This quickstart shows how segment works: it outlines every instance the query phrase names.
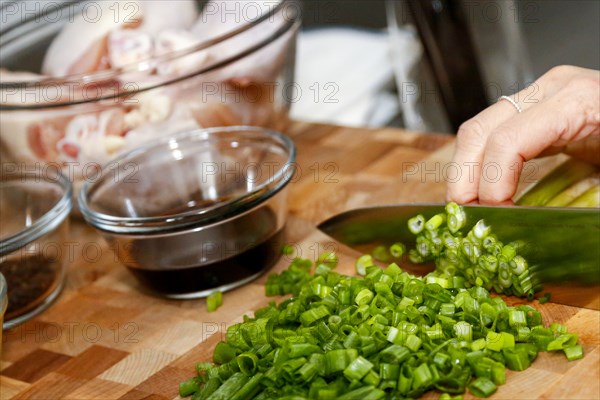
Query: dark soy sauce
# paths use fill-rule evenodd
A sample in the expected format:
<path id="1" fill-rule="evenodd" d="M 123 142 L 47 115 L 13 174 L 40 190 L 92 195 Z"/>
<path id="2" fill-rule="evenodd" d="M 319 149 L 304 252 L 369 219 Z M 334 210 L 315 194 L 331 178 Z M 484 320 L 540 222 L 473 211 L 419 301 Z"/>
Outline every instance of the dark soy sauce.
<path id="1" fill-rule="evenodd" d="M 279 230 L 265 241 L 234 256 L 223 260 L 204 265 L 178 269 L 153 270 L 137 268 L 129 268 L 136 278 L 151 289 L 158 292 L 170 294 L 185 294 L 205 290 L 240 281 L 256 274 L 271 267 L 277 260 L 276 251 L 280 251 L 283 240 L 283 230 Z"/>
<path id="2" fill-rule="evenodd" d="M 125 248 L 117 249 L 119 257 L 139 281 L 152 290 L 160 293 L 174 295 L 192 293 L 211 289 L 221 286 L 235 283 L 264 271 L 276 263 L 281 254 L 281 247 L 284 241 L 284 228 L 277 229 L 277 221 L 275 213 L 266 205 L 237 218 L 206 230 L 197 232 L 186 232 L 179 235 L 153 238 L 133 239 Z"/>

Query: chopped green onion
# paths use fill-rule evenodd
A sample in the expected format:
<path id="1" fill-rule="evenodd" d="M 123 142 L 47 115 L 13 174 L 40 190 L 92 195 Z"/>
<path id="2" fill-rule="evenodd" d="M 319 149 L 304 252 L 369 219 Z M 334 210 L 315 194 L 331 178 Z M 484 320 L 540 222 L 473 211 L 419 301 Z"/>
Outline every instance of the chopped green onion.
<path id="1" fill-rule="evenodd" d="M 216 346 L 213 355 L 213 361 L 218 364 L 224 364 L 232 360 L 236 357 L 236 352 L 235 348 L 230 345 L 229 343 L 225 342 L 219 342 Z M 207 369 L 210 369 L 211 365 L 209 364 Z M 198 363 L 197 369 L 200 373 L 200 369 L 198 369 Z"/>
<path id="2" fill-rule="evenodd" d="M 198 392 L 196 392 L 192 398 L 194 400 L 206 400 L 215 392 L 221 387 L 222 383 L 221 379 L 217 378 L 210 378 L 206 383 Z"/>
<path id="3" fill-rule="evenodd" d="M 499 352 L 507 348 L 514 348 L 515 344 L 514 336 L 512 334 L 505 332 L 501 332 L 497 333 L 492 331 L 488 331 L 486 338 L 486 348 L 493 351 Z"/>
<path id="4" fill-rule="evenodd" d="M 324 264 L 331 268 L 331 269 L 335 269 L 339 261 L 337 256 L 335 252 L 325 252 L 321 254 L 320 254 L 317 260 L 317 264 Z"/>
<path id="5" fill-rule="evenodd" d="M 409 334 L 405 341 L 405 346 L 414 352 L 415 352 L 421 347 L 422 341 L 420 338 L 413 334 Z"/>
<path id="6" fill-rule="evenodd" d="M 423 215 L 419 215 L 409 219 L 408 224 L 408 229 L 409 229 L 411 233 L 416 234 L 420 233 L 425 227 L 425 225 L 426 221 L 424 216 Z"/>
<path id="7" fill-rule="evenodd" d="M 218 291 L 215 291 L 210 294 L 207 298 L 207 308 L 208 312 L 213 312 L 217 310 L 222 304 L 223 299 L 222 301 L 223 296 L 222 292 Z"/>
<path id="8" fill-rule="evenodd" d="M 530 360 L 528 354 L 524 349 L 520 348 L 503 348 L 502 352 L 504 356 L 508 369 L 515 371 L 521 371 L 527 369 L 530 365 Z"/>
<path id="9" fill-rule="evenodd" d="M 241 372 L 248 376 L 252 375 L 256 372 L 258 361 L 258 357 L 252 353 L 247 352 L 240 354 L 237 358 L 237 363 L 239 368 Z"/>
<path id="10" fill-rule="evenodd" d="M 469 323 L 464 321 L 460 321 L 455 324 L 453 328 L 454 330 L 455 337 L 459 340 L 471 341 L 472 339 L 472 327 Z"/>
<path id="11" fill-rule="evenodd" d="M 466 216 L 463 208 L 459 206 L 455 202 L 451 202 L 446 205 L 446 211 L 448 215 L 447 220 L 448 229 L 449 229 L 451 233 L 456 233 L 462 228 L 463 228 L 466 222 Z"/>
<path id="12" fill-rule="evenodd" d="M 496 391 L 497 389 L 496 385 L 490 379 L 483 377 L 479 377 L 469 384 L 468 388 L 475 396 L 480 397 L 488 397 Z"/>
<path id="13" fill-rule="evenodd" d="M 360 356 L 355 359 L 345 368 L 343 372 L 344 376 L 350 380 L 350 381 L 355 380 L 360 380 L 373 368 L 373 364 L 366 359 Z"/>
<path id="14" fill-rule="evenodd" d="M 397 362 L 392 364 L 388 363 L 381 363 L 380 366 L 380 374 L 379 374 L 382 380 L 386 381 L 387 380 L 394 380 L 394 381 L 398 379 L 400 371 L 400 367 Z"/>
<path id="15" fill-rule="evenodd" d="M 548 344 L 547 349 L 548 351 L 559 350 L 569 347 L 573 346 L 577 343 L 578 335 L 574 334 L 565 333 L 560 335 L 550 342 Z"/>
<path id="16" fill-rule="evenodd" d="M 337 397 L 337 400 L 377 400 L 381 399 L 385 397 L 385 392 L 376 388 L 372 386 L 364 386 L 366 387 L 359 388 L 346 393 L 344 395 Z"/>
<path id="17" fill-rule="evenodd" d="M 433 376 L 431 371 L 426 362 L 418 366 L 414 371 L 413 375 L 412 390 L 420 390 L 425 389 L 430 386 L 433 382 Z"/>
<path id="18" fill-rule="evenodd" d="M 285 244 L 282 248 L 282 254 L 288 256 L 294 253 L 294 248 L 293 246 L 289 244 Z"/>
<path id="19" fill-rule="evenodd" d="M 381 360 L 390 363 L 397 364 L 401 363 L 410 357 L 411 353 L 407 348 L 400 345 L 391 345 L 382 350 L 380 353 Z"/>
<path id="20" fill-rule="evenodd" d="M 476 238 L 481 241 L 489 235 L 491 231 L 491 228 L 488 224 L 487 226 L 484 220 L 479 220 L 473 228 L 472 231 L 475 237 Z"/>
<path id="21" fill-rule="evenodd" d="M 358 275 L 364 276 L 366 275 L 366 271 L 367 267 L 374 266 L 373 262 L 372 257 L 371 255 L 365 254 L 357 259 L 355 265 L 356 271 Z"/>
<path id="22" fill-rule="evenodd" d="M 356 304 L 360 306 L 361 305 L 370 304 L 374 297 L 374 294 L 369 289 L 365 288 L 360 291 L 357 295 L 355 299 Z"/>
<path id="23" fill-rule="evenodd" d="M 372 257 L 378 261 L 387 262 L 391 260 L 390 254 L 386 246 L 381 245 L 376 247 L 375 247 L 372 252 Z"/>
<path id="24" fill-rule="evenodd" d="M 572 361 L 583 358 L 583 350 L 581 345 L 572 345 L 574 346 L 567 347 L 563 349 L 564 352 L 566 356 L 569 361 Z"/>
<path id="25" fill-rule="evenodd" d="M 180 383 L 179 388 L 179 393 L 181 397 L 186 397 L 191 395 L 195 393 L 199 390 L 200 390 L 200 383 L 198 377 L 193 377 L 186 381 Z"/>
<path id="26" fill-rule="evenodd" d="M 310 326 L 315 322 L 321 319 L 330 315 L 330 312 L 328 308 L 324 306 L 318 306 L 320 307 L 310 309 L 304 312 L 300 316 L 299 321 L 305 326 Z"/>
<path id="27" fill-rule="evenodd" d="M 227 379 L 223 383 L 217 390 L 208 397 L 208 400 L 229 400 L 233 398 L 234 394 L 241 390 L 244 385 L 248 382 L 249 378 L 241 372 L 236 372 Z"/>
<path id="28" fill-rule="evenodd" d="M 406 247 L 404 244 L 400 243 L 396 243 L 392 245 L 391 244 L 389 251 L 393 258 L 400 258 L 403 256 L 406 251 Z"/>
<path id="29" fill-rule="evenodd" d="M 545 293 L 543 296 L 538 299 L 538 300 L 540 304 L 544 304 L 550 301 L 551 297 L 551 293 Z"/>
<path id="30" fill-rule="evenodd" d="M 263 373 L 259 372 L 253 376 L 238 390 L 227 400 L 244 400 L 249 398 L 253 398 L 261 389 L 260 383 L 263 378 Z"/>
<path id="31" fill-rule="evenodd" d="M 325 355 L 325 367 L 326 375 L 331 375 L 335 373 L 344 371 L 351 362 L 358 357 L 358 353 L 356 349 L 337 349 L 329 351 Z"/>
<path id="32" fill-rule="evenodd" d="M 446 215 L 444 214 L 437 214 L 429 219 L 425 224 L 425 228 L 429 230 L 435 230 L 439 228 L 446 220 Z"/>
<path id="33" fill-rule="evenodd" d="M 525 312 L 524 311 L 516 310 L 511 310 L 509 313 L 509 323 L 511 327 L 519 328 L 520 327 L 526 327 L 527 324 Z"/>

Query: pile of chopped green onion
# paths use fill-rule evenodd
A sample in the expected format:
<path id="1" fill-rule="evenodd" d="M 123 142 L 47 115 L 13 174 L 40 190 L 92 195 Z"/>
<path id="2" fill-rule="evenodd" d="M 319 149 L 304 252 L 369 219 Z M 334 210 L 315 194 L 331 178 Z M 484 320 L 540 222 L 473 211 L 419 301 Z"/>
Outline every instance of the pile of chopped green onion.
<path id="1" fill-rule="evenodd" d="M 532 299 L 536 291 L 540 288 L 532 278 L 527 261 L 519 253 L 520 242 L 504 244 L 493 234 L 491 228 L 482 220 L 478 221 L 465 236 L 461 231 L 467 220 L 464 209 L 455 203 L 447 203 L 446 213 L 437 214 L 427 220 L 422 214 L 409 219 L 408 228 L 416 237 L 416 247 L 408 252 L 411 263 L 434 261 L 437 269 L 426 277 L 427 282 L 435 282 L 446 288 L 467 288 L 476 286 L 507 295 L 526 296 Z"/>
<path id="2" fill-rule="evenodd" d="M 269 277 L 266 287 L 267 295 L 294 294 L 277 305 L 274 301 L 227 330 L 226 340 L 218 343 L 213 354 L 213 363 L 198 363 L 196 376 L 180 384 L 180 395 L 195 400 L 287 399 L 346 400 L 365 400 L 415 398 L 430 390 L 442 392 L 442 399 L 460 398 L 467 389 L 477 397 L 488 397 L 506 382 L 506 368 L 516 371 L 526 370 L 541 351 L 563 351 L 569 361 L 584 356 L 577 334 L 568 332 L 566 327 L 555 323 L 547 327 L 543 325 L 541 314 L 529 304 L 510 307 L 499 297 L 490 296 L 489 287 L 504 293 L 524 294 L 530 289 L 523 282 L 524 263 L 510 252 L 511 246 L 502 244 L 490 234 L 489 228 L 478 223 L 463 239 L 458 232 L 465 217 L 456 206 L 449 205 L 447 214 L 425 220 L 419 217 L 411 222 L 411 229 L 419 235 L 417 255 L 424 260 L 437 255 L 448 261 L 447 267 L 425 277 L 411 276 L 393 262 L 383 269 L 368 262 L 369 256 L 356 263 L 364 277 L 351 277 L 336 273 L 337 258 L 334 253 L 324 253 L 313 266 L 309 260 L 295 259 L 287 270 Z M 450 248 L 464 265 L 450 262 Z M 482 253 L 464 251 L 463 243 L 468 243 Z M 481 264 L 468 254 L 477 254 L 486 261 Z M 508 276 L 500 275 L 500 268 L 509 272 Z M 396 247 L 396 254 L 405 251 Z"/>

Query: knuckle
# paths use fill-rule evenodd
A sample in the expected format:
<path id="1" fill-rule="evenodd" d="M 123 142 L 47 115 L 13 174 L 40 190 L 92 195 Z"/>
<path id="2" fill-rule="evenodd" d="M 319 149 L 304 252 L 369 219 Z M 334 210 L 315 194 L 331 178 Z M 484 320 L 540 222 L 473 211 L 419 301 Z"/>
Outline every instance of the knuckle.
<path id="1" fill-rule="evenodd" d="M 566 89 L 573 92 L 581 94 L 581 97 L 586 97 L 592 99 L 597 99 L 598 95 L 598 89 L 600 85 L 600 80 L 592 77 L 586 76 L 582 76 L 571 80 L 566 84 Z"/>
<path id="2" fill-rule="evenodd" d="M 587 78 L 583 78 L 570 81 L 558 97 L 560 111 L 556 121 L 556 127 L 555 131 L 559 138 L 569 140 L 587 126 L 597 124 L 596 117 L 600 103 L 598 92 L 600 84 L 598 80 Z"/>
<path id="3" fill-rule="evenodd" d="M 480 190 L 479 197 L 480 203 L 485 204 L 496 204 L 501 203 L 507 200 L 511 197 L 506 189 L 502 190 L 496 185 L 482 185 Z"/>
<path id="4" fill-rule="evenodd" d="M 570 65 L 560 65 L 552 68 L 541 77 L 554 80 L 561 80 L 571 76 L 577 73 L 578 68 Z"/>
<path id="5" fill-rule="evenodd" d="M 482 123 L 476 118 L 473 118 L 461 124 L 458 130 L 457 135 L 457 141 L 459 147 L 463 147 L 480 146 L 484 144 L 486 139 L 486 131 Z"/>
<path id="6" fill-rule="evenodd" d="M 473 201 L 477 199 L 477 194 L 476 190 L 472 190 L 458 187 L 455 185 L 449 185 L 446 195 L 446 199 L 448 202 L 453 201 L 459 204 L 465 204 Z"/>
<path id="7" fill-rule="evenodd" d="M 514 131 L 507 127 L 499 126 L 488 139 L 488 147 L 496 151 L 501 151 L 504 149 L 508 150 L 513 148 L 515 143 L 515 138 Z"/>

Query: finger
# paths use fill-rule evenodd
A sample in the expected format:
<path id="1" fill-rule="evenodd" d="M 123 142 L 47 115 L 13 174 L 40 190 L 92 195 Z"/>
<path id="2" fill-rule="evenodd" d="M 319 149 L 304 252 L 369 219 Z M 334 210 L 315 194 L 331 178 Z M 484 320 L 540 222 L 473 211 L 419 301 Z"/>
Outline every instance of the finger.
<path id="1" fill-rule="evenodd" d="M 497 203 L 511 199 L 515 192 L 524 162 L 536 157 L 545 150 L 556 144 L 560 145 L 600 134 L 600 125 L 596 117 L 600 104 L 598 96 L 599 85 L 597 81 L 577 80 L 542 103 L 508 120 L 493 131 L 489 138 L 486 146 L 478 195 L 481 203 Z"/>
<path id="2" fill-rule="evenodd" d="M 453 161 L 461 173 L 455 180 L 448 182 L 447 193 L 447 200 L 462 203 L 467 203 L 476 199 L 478 195 L 479 178 L 481 174 L 481 165 L 483 160 L 485 147 L 489 136 L 493 130 L 509 119 L 518 114 L 516 107 L 507 100 L 501 100 L 481 112 L 473 118 L 461 125 L 457 135 L 457 141 Z M 534 84 L 510 97 L 519 105 L 522 110 L 527 110 L 537 103 L 537 96 L 540 92 Z"/>
<path id="3" fill-rule="evenodd" d="M 564 149 L 564 153 L 589 162 L 596 165 L 600 165 L 600 133 L 586 138 L 582 140 L 568 144 Z M 598 121 L 600 126 L 600 115 Z"/>
<path id="4" fill-rule="evenodd" d="M 592 135 L 580 140 L 563 145 L 559 145 L 555 144 L 541 152 L 538 157 L 544 157 L 563 153 L 591 163 L 600 166 L 600 135 Z M 598 121 L 600 124 L 600 115 Z"/>
<path id="5" fill-rule="evenodd" d="M 515 115 L 514 106 L 504 100 L 493 105 L 464 124 L 458 132 L 457 144 L 453 161 L 457 164 L 462 173 L 456 180 L 448 183 L 446 198 L 452 200 L 462 203 L 476 200 L 479 193 L 479 182 L 485 147 L 492 131 Z M 512 96 L 515 101 L 524 112 L 541 104 L 544 100 L 554 95 L 576 76 L 581 80 L 598 80 L 599 71 L 570 66 L 559 66 L 553 68 L 528 87 Z"/>

